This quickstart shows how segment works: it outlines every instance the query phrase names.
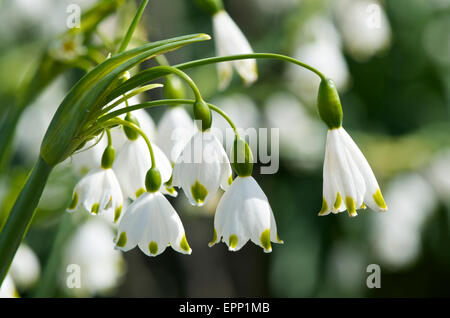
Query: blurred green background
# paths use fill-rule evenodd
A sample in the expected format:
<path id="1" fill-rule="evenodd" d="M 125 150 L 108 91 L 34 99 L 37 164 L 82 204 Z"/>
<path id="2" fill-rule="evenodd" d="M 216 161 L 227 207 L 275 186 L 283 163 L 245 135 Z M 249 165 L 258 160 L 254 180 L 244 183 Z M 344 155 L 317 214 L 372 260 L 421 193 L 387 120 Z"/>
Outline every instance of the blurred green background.
<path id="1" fill-rule="evenodd" d="M 240 127 L 280 128 L 280 166 L 277 174 L 261 176 L 256 168 L 253 174 L 269 198 L 284 245 L 274 246 L 272 254 L 264 254 L 260 248 L 250 243 L 237 253 L 228 252 L 224 243 L 208 249 L 213 229 L 213 216 L 218 198 L 203 208 L 190 207 L 183 193 L 171 200 L 183 221 L 193 253 L 188 258 L 169 249 L 156 258 L 149 258 L 137 249 L 124 253 L 113 250 L 114 229 L 108 223 L 82 213 L 70 215 L 64 212 L 70 200 L 73 187 L 79 177 L 65 164 L 52 173 L 37 214 L 11 269 L 10 281 L 20 296 L 147 297 L 409 297 L 450 296 L 450 0 L 341 0 L 224 0 L 225 8 L 247 37 L 255 52 L 271 52 L 289 55 L 311 64 L 335 81 L 340 92 L 344 113 L 344 125 L 366 156 L 378 179 L 389 209 L 386 213 L 376 213 L 367 209 L 351 220 L 346 213 L 318 218 L 322 197 L 322 167 L 327 127 L 319 121 L 315 106 L 318 81 L 306 71 L 280 61 L 258 60 L 259 79 L 252 87 L 245 87 L 235 73 L 231 86 L 224 92 L 217 91 L 217 74 L 214 66 L 206 66 L 188 71 L 207 99 L 224 108 Z M 85 11 L 97 1 L 57 0 L 2 0 L 0 6 L 0 125 L 5 126 L 23 94 L 23 79 L 35 69 L 47 47 L 53 46 L 59 34 L 66 31 L 67 5 L 77 3 Z M 3 163 L 0 172 L 0 229 L 39 152 L 39 146 L 52 115 L 68 90 L 85 72 L 80 64 L 69 66 L 20 114 L 8 161 Z M 204 32 L 213 35 L 211 17 L 190 0 L 150 0 L 134 43 L 145 40 L 152 41 L 185 34 Z M 133 15 L 137 2 L 127 0 L 99 25 L 89 41 L 89 48 L 107 54 L 102 38 L 112 43 L 121 37 Z M 214 41 L 184 47 L 166 56 L 172 64 L 215 55 Z M 82 272 L 81 289 L 66 287 L 67 264 L 79 264 Z M 381 288 L 371 289 L 366 286 L 368 264 L 378 264 L 381 269 Z M 163 112 L 162 108 L 148 111 L 157 124 Z M 144 99 L 162 98 L 161 91 L 155 90 Z M 28 91 L 44 83 L 31 81 Z"/>

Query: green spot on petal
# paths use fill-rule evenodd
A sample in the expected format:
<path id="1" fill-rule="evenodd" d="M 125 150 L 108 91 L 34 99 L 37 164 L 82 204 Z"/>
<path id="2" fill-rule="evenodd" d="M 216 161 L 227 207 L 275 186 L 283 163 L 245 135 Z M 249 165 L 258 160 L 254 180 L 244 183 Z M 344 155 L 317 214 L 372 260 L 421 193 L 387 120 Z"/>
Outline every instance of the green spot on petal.
<path id="1" fill-rule="evenodd" d="M 328 210 L 328 206 L 326 201 L 324 197 L 323 198 L 322 203 L 322 207 L 319 213 L 319 215 L 321 215 L 327 211 Z"/>
<path id="2" fill-rule="evenodd" d="M 185 251 L 188 252 L 191 250 L 189 245 L 186 239 L 186 237 L 184 234 L 180 242 L 180 248 Z"/>
<path id="3" fill-rule="evenodd" d="M 340 208 L 342 202 L 342 198 L 339 192 L 337 192 L 336 200 L 335 201 L 334 205 L 334 209 L 337 209 L 335 210 L 339 209 L 339 206 Z"/>
<path id="4" fill-rule="evenodd" d="M 359 209 L 366 209 L 367 208 L 365 204 L 363 202 L 361 206 Z"/>
<path id="5" fill-rule="evenodd" d="M 265 251 L 271 251 L 270 233 L 270 229 L 265 229 L 267 230 L 263 231 L 260 237 L 260 241 L 262 245 L 263 246 Z"/>
<path id="6" fill-rule="evenodd" d="M 147 191 L 143 188 L 140 188 L 140 189 L 136 191 L 135 196 L 136 194 L 136 198 L 137 198 L 142 195 L 142 194 L 146 192 Z"/>
<path id="7" fill-rule="evenodd" d="M 99 209 L 99 205 L 100 204 L 96 203 L 92 205 L 91 209 L 91 213 L 96 214 L 98 214 Z"/>
<path id="8" fill-rule="evenodd" d="M 116 244 L 119 247 L 124 247 L 126 245 L 127 241 L 127 237 L 125 232 L 121 232 L 119 238 Z"/>
<path id="9" fill-rule="evenodd" d="M 209 242 L 209 246 L 212 246 L 217 240 L 217 232 L 215 228 L 214 230 L 213 237 L 211 241 Z"/>
<path id="10" fill-rule="evenodd" d="M 230 175 L 230 177 L 228 179 L 228 184 L 231 185 L 233 181 L 232 175 Z"/>
<path id="11" fill-rule="evenodd" d="M 155 255 L 158 251 L 158 246 L 156 242 L 153 241 L 149 243 L 149 248 L 148 246 L 149 250 L 150 254 L 151 254 Z"/>
<path id="12" fill-rule="evenodd" d="M 283 243 L 285 242 L 281 239 L 280 238 L 277 233 L 277 239 L 278 243 Z"/>
<path id="13" fill-rule="evenodd" d="M 76 207 L 78 203 L 78 194 L 75 192 L 74 192 L 72 200 L 68 208 L 70 210 L 74 210 Z"/>
<path id="14" fill-rule="evenodd" d="M 121 205 L 115 209 L 114 218 L 114 223 L 116 223 L 120 217 L 122 209 L 122 205 Z"/>
<path id="15" fill-rule="evenodd" d="M 347 210 L 350 216 L 351 217 L 355 217 L 357 215 L 356 210 L 355 202 L 351 197 L 347 196 L 345 200 L 345 205 L 346 203 Z"/>
<path id="16" fill-rule="evenodd" d="M 167 186 L 165 186 L 166 191 L 170 194 L 174 194 L 175 192 L 175 191 L 174 187 L 170 186 L 165 185 Z"/>
<path id="17" fill-rule="evenodd" d="M 238 244 L 238 240 L 237 236 L 233 234 L 234 235 L 230 235 L 229 240 L 229 247 L 234 249 L 237 245 Z"/>
<path id="18" fill-rule="evenodd" d="M 380 189 L 377 189 L 377 190 L 373 196 L 373 198 L 375 202 L 383 211 L 387 210 L 387 206 L 381 193 Z"/>
<path id="19" fill-rule="evenodd" d="M 201 184 L 197 180 L 195 184 L 191 186 L 191 192 L 194 199 L 198 204 L 202 204 L 204 201 L 208 193 L 207 189 Z"/>

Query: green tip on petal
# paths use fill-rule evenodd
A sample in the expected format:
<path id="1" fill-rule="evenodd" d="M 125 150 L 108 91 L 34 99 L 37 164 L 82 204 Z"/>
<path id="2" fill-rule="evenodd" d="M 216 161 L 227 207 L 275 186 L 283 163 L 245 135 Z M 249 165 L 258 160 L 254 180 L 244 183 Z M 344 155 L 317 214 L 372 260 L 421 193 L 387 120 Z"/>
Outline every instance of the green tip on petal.
<path id="1" fill-rule="evenodd" d="M 260 241 L 263 247 L 265 252 L 271 252 L 272 248 L 271 249 L 270 234 L 270 229 L 265 229 L 267 230 L 263 231 L 260 237 Z"/>
<path id="2" fill-rule="evenodd" d="M 120 247 L 124 247 L 126 245 L 127 241 L 127 237 L 125 232 L 121 232 L 123 233 L 120 233 L 119 238 L 116 243 L 117 246 Z"/>
<path id="3" fill-rule="evenodd" d="M 318 215 L 321 216 L 326 214 L 324 214 L 328 209 L 328 205 L 324 197 L 323 196 L 322 203 L 322 207 Z"/>
<path id="4" fill-rule="evenodd" d="M 151 255 L 156 255 L 158 251 L 158 246 L 156 242 L 152 241 L 151 243 L 150 241 L 148 248 Z"/>
<path id="5" fill-rule="evenodd" d="M 135 194 L 136 195 L 136 199 L 137 198 L 146 192 L 147 191 L 143 188 L 141 188 L 137 190 Z"/>
<path id="6" fill-rule="evenodd" d="M 357 215 L 356 210 L 356 206 L 355 202 L 351 197 L 347 196 L 345 200 L 346 207 L 350 217 L 356 217 Z"/>
<path id="7" fill-rule="evenodd" d="M 91 209 L 91 213 L 94 214 L 98 214 L 99 208 L 99 203 L 96 203 L 92 205 Z"/>
<path id="8" fill-rule="evenodd" d="M 378 207 L 383 211 L 385 211 L 387 210 L 387 206 L 381 193 L 381 191 L 382 190 L 378 189 L 377 190 L 373 196 L 373 198 Z"/>
<path id="9" fill-rule="evenodd" d="M 202 204 L 204 201 L 208 193 L 207 189 L 201 184 L 197 180 L 195 184 L 191 186 L 191 191 L 193 198 L 198 204 Z"/>
<path id="10" fill-rule="evenodd" d="M 185 252 L 190 253 L 191 249 L 188 243 L 185 235 L 184 234 L 180 242 L 180 248 L 185 251 Z"/>
<path id="11" fill-rule="evenodd" d="M 334 206 L 333 206 L 335 210 L 338 210 L 342 203 L 342 198 L 339 192 L 337 192 L 336 200 L 335 201 Z"/>
<path id="12" fill-rule="evenodd" d="M 277 236 L 277 242 L 281 244 L 284 244 L 284 241 L 281 239 L 280 238 L 277 233 L 276 238 Z"/>
<path id="13" fill-rule="evenodd" d="M 211 241 L 209 242 L 208 246 L 210 247 L 214 245 L 216 243 L 217 239 L 217 232 L 215 228 L 214 230 L 213 237 Z"/>
<path id="14" fill-rule="evenodd" d="M 231 185 L 233 181 L 232 175 L 230 175 L 230 177 L 228 179 L 228 185 Z"/>
<path id="15" fill-rule="evenodd" d="M 230 235 L 229 240 L 229 249 L 233 249 L 237 246 L 238 242 L 238 238 L 237 236 L 233 234 L 234 235 Z"/>
<path id="16" fill-rule="evenodd" d="M 121 213 L 122 209 L 122 205 L 121 205 L 115 209 L 114 216 L 114 223 L 115 223 L 119 220 Z"/>
<path id="17" fill-rule="evenodd" d="M 76 207 L 78 203 L 78 194 L 75 192 L 74 192 L 72 200 L 68 208 L 70 210 L 74 210 Z"/>

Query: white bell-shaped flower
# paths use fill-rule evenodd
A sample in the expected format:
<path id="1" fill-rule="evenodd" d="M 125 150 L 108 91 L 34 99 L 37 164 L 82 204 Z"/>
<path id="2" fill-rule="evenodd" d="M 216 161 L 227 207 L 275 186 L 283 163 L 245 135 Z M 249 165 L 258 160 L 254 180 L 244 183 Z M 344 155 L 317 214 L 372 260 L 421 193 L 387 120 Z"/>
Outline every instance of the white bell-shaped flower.
<path id="1" fill-rule="evenodd" d="M 192 205 L 202 206 L 215 194 L 220 186 L 225 191 L 228 187 L 232 180 L 232 172 L 228 157 L 222 145 L 215 135 L 209 131 L 197 132 L 189 141 L 176 161 L 173 172 L 173 185 L 182 188 Z"/>
<path id="2" fill-rule="evenodd" d="M 192 251 L 187 242 L 183 225 L 178 215 L 167 199 L 159 192 L 145 192 L 128 207 L 119 225 L 118 234 L 115 240 L 116 247 L 123 251 L 127 251 L 138 245 L 141 250 L 148 256 L 156 256 L 162 253 L 169 244 L 175 251 L 185 254 L 191 254 Z"/>
<path id="3" fill-rule="evenodd" d="M 121 186 L 124 197 L 135 199 L 145 192 L 145 177 L 147 172 L 151 166 L 151 159 L 148 147 L 145 141 L 141 136 L 134 140 L 127 140 L 119 150 L 115 161 L 113 167 Z M 152 147 L 155 159 L 155 162 L 161 174 L 162 184 L 170 180 L 172 173 L 172 167 L 169 161 L 163 152 L 156 144 L 152 143 Z M 164 185 L 161 188 L 162 192 L 165 188 Z"/>
<path id="4" fill-rule="evenodd" d="M 192 119 L 183 107 L 179 106 L 167 110 L 163 115 L 158 125 L 158 143 L 162 149 L 173 165 L 176 161 L 176 160 L 186 144 L 192 136 L 197 130 L 195 125 Z"/>
<path id="5" fill-rule="evenodd" d="M 213 26 L 214 36 L 217 54 L 219 56 L 254 53 L 249 43 L 244 35 L 225 10 L 221 10 L 213 15 Z M 225 89 L 231 81 L 233 65 L 234 66 L 246 85 L 250 85 L 257 80 L 257 68 L 255 59 L 246 59 L 244 60 L 240 60 L 218 63 L 217 66 L 219 74 L 219 89 Z"/>
<path id="6" fill-rule="evenodd" d="M 284 243 L 278 237 L 275 219 L 266 195 L 252 176 L 242 177 L 238 176 L 233 182 L 221 199 L 217 207 L 214 222 L 214 237 L 208 246 L 212 246 L 221 240 L 227 244 L 230 251 L 238 251 L 250 240 L 264 249 L 264 252 L 271 252 L 271 242 L 278 243 Z"/>
<path id="7" fill-rule="evenodd" d="M 338 213 L 347 210 L 351 217 L 357 216 L 356 210 L 365 208 L 367 204 L 372 210 L 382 211 L 386 211 L 387 207 L 382 195 L 376 179 L 367 161 L 362 153 L 347 132 L 341 127 L 328 130 L 323 173 L 323 204 L 319 215 L 326 215 L 330 213 Z"/>
<path id="8" fill-rule="evenodd" d="M 123 198 L 120 186 L 115 174 L 112 169 L 97 168 L 92 170 L 77 183 L 74 190 L 71 204 L 67 207 L 67 212 L 75 212 L 79 207 L 83 207 L 84 209 L 92 214 L 99 214 L 111 209 L 114 213 L 114 223 L 119 219 L 123 205 Z"/>

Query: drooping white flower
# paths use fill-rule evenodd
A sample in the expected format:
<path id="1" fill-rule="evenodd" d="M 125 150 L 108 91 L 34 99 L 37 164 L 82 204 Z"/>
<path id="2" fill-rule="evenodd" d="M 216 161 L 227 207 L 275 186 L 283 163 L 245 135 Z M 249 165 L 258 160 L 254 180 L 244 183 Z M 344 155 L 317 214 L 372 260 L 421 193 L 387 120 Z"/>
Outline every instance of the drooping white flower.
<path id="1" fill-rule="evenodd" d="M 162 149 L 173 165 L 176 161 L 176 160 L 186 144 L 192 136 L 197 130 L 191 118 L 184 108 L 179 106 L 168 110 L 164 113 L 158 125 L 158 143 Z"/>
<path id="2" fill-rule="evenodd" d="M 357 216 L 356 210 L 363 208 L 367 205 L 372 209 L 378 211 L 386 211 L 387 207 L 382 195 L 377 181 L 367 161 L 362 153 L 352 139 L 344 129 L 340 127 L 328 131 L 323 172 L 323 204 L 319 215 L 326 215 L 330 213 L 338 213 L 347 210 L 351 217 Z"/>
<path id="3" fill-rule="evenodd" d="M 127 251 L 138 245 L 141 250 L 148 256 L 156 256 L 162 253 L 169 244 L 175 251 L 185 254 L 191 254 L 192 251 L 187 242 L 183 225 L 178 215 L 167 199 L 159 192 L 145 192 L 128 207 L 119 225 L 118 234 L 115 240 L 116 247 L 123 251 Z"/>
<path id="4" fill-rule="evenodd" d="M 80 206 L 92 214 L 100 214 L 111 209 L 114 213 L 114 222 L 116 222 L 120 216 L 123 205 L 123 198 L 120 186 L 115 174 L 112 169 L 97 168 L 92 170 L 78 182 L 74 189 L 72 201 L 67 210 L 69 212 L 75 212 Z"/>
<path id="5" fill-rule="evenodd" d="M 213 15 L 213 27 L 215 43 L 218 56 L 254 53 L 249 43 L 244 35 L 225 10 L 221 10 Z M 217 64 L 219 75 L 219 88 L 224 89 L 229 85 L 232 75 L 232 68 L 234 66 L 246 85 L 249 85 L 256 81 L 257 77 L 257 70 L 256 61 L 253 59 L 248 59 L 246 60 L 239 60 L 227 62 L 222 62 Z"/>
<path id="6" fill-rule="evenodd" d="M 121 252 L 114 249 L 113 236 L 114 238 L 114 232 L 110 225 L 100 218 L 88 218 L 87 221 L 77 228 L 76 232 L 70 237 L 63 251 L 62 264 L 62 284 L 66 291 L 77 296 L 86 297 L 97 295 L 110 295 L 118 285 L 124 273 L 124 261 Z M 80 265 L 80 284 L 79 288 L 67 288 L 67 274 L 68 266 L 72 264 Z"/>
<path id="7" fill-rule="evenodd" d="M 221 199 L 217 207 L 214 222 L 214 236 L 212 240 L 208 245 L 211 246 L 222 240 L 227 244 L 230 251 L 238 251 L 250 240 L 264 249 L 264 252 L 271 252 L 271 242 L 278 243 L 284 243 L 278 237 L 275 219 L 266 195 L 252 176 L 242 177 L 238 176 L 233 182 Z"/>
<path id="8" fill-rule="evenodd" d="M 228 157 L 220 142 L 212 132 L 208 131 L 204 132 L 197 132 L 189 141 L 176 161 L 173 172 L 173 185 L 182 188 L 192 205 L 202 206 L 214 195 L 220 186 L 226 191 L 232 178 L 232 172 Z"/>
<path id="9" fill-rule="evenodd" d="M 127 140 L 119 150 L 117 157 L 114 162 L 113 167 L 119 181 L 124 197 L 135 199 L 145 192 L 145 177 L 147 172 L 151 166 L 151 159 L 148 147 L 145 141 L 141 136 L 134 140 Z M 171 178 L 172 172 L 172 167 L 169 161 L 163 152 L 156 144 L 152 143 L 152 147 L 154 154 L 156 167 L 160 170 L 162 184 L 166 183 Z M 161 190 L 165 189 L 163 184 Z"/>

